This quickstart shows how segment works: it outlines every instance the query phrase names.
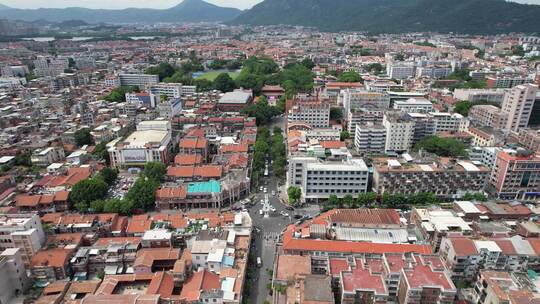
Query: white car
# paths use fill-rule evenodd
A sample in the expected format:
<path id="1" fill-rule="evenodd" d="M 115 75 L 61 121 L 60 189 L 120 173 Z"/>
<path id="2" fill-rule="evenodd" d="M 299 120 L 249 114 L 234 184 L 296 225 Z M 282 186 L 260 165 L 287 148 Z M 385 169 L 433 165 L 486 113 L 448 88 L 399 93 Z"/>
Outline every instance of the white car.
<path id="1" fill-rule="evenodd" d="M 263 191 L 263 186 L 260 186 L 259 189 L 259 191 Z"/>
<path id="2" fill-rule="evenodd" d="M 276 192 L 274 191 L 272 191 L 272 196 L 275 196 L 276 194 Z"/>
<path id="3" fill-rule="evenodd" d="M 267 189 L 266 186 L 263 190 L 264 193 L 267 193 Z"/>
<path id="4" fill-rule="evenodd" d="M 273 212 L 274 212 L 277 210 L 273 207 L 268 208 Z"/>

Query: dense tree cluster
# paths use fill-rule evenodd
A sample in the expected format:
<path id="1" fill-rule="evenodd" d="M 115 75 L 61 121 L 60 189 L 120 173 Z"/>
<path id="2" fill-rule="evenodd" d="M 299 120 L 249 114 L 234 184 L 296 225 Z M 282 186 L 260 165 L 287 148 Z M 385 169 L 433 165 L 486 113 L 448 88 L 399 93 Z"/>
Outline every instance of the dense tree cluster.
<path id="1" fill-rule="evenodd" d="M 107 95 L 103 97 L 103 101 L 104 100 L 111 102 L 124 102 L 125 100 L 125 95 L 126 93 L 139 92 L 139 88 L 134 86 L 121 86 L 119 87 L 114 89 Z"/>
<path id="2" fill-rule="evenodd" d="M 274 116 L 280 113 L 277 108 L 269 105 L 266 96 L 260 96 L 256 102 L 249 105 L 243 108 L 240 112 L 243 115 L 256 118 L 257 125 L 265 125 L 269 123 Z"/>
<path id="3" fill-rule="evenodd" d="M 289 204 L 294 206 L 294 205 L 298 204 L 299 201 L 301 197 L 301 193 L 302 193 L 300 188 L 293 186 L 289 186 L 288 190 L 287 188 L 288 200 Z"/>
<path id="4" fill-rule="evenodd" d="M 422 149 L 424 151 L 436 154 L 436 155 L 446 157 L 454 157 L 465 156 L 467 155 L 466 148 L 465 144 L 457 139 L 453 138 L 443 138 L 436 136 L 427 136 L 415 144 L 412 151 L 418 151 Z"/>
<path id="5" fill-rule="evenodd" d="M 270 133 L 268 128 L 264 126 L 258 128 L 257 133 L 257 138 L 254 147 L 252 167 L 252 175 L 251 180 L 253 185 L 256 186 L 259 184 L 260 179 L 263 175 L 265 167 L 265 159 L 269 149 L 268 140 L 269 142 Z"/>
<path id="6" fill-rule="evenodd" d="M 338 81 L 343 82 L 359 82 L 362 80 L 359 74 L 355 71 L 347 71 L 345 72 L 344 72 L 338 76 Z"/>
<path id="7" fill-rule="evenodd" d="M 272 147 L 271 149 L 273 162 L 272 167 L 274 174 L 278 177 L 282 177 L 285 175 L 286 161 L 286 148 L 281 128 L 276 127 L 273 131 L 272 143 Z"/>
<path id="8" fill-rule="evenodd" d="M 88 128 L 84 128 L 77 130 L 74 134 L 74 136 L 75 142 L 78 147 L 80 147 L 84 145 L 89 145 L 93 143 L 92 134 L 91 136 L 90 129 Z"/>

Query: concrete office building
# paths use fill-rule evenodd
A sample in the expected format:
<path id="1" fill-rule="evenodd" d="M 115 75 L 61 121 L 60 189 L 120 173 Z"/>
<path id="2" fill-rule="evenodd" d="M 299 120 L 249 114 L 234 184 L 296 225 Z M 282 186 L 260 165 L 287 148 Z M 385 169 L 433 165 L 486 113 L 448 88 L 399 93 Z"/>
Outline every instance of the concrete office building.
<path id="1" fill-rule="evenodd" d="M 377 117 L 382 119 L 383 111 L 389 108 L 390 103 L 390 99 L 388 94 L 384 92 L 375 92 L 359 90 L 344 90 L 341 95 L 341 97 L 347 120 L 348 131 L 353 138 L 356 130 L 356 124 L 371 121 L 373 121 L 367 117 Z"/>
<path id="2" fill-rule="evenodd" d="M 398 110 L 409 113 L 427 113 L 435 111 L 432 103 L 428 100 L 424 98 L 411 98 L 404 101 L 402 100 L 398 100 L 394 101 L 393 105 L 393 109 Z"/>
<path id="3" fill-rule="evenodd" d="M 330 115 L 330 103 L 326 100 L 313 97 L 298 97 L 288 102 L 290 105 L 287 110 L 287 123 L 298 122 L 302 122 L 307 124 L 314 128 L 325 128 L 329 127 Z"/>
<path id="4" fill-rule="evenodd" d="M 471 102 L 478 102 L 483 101 L 492 102 L 500 104 L 502 103 L 504 97 L 505 89 L 455 89 L 453 93 L 453 97 L 459 100 L 465 100 Z"/>
<path id="5" fill-rule="evenodd" d="M 40 218 L 38 214 L 0 214 L 0 251 L 1 251 L 11 248 L 20 248 L 23 262 L 28 265 L 32 256 L 42 247 L 45 241 L 45 234 L 43 230 Z"/>
<path id="6" fill-rule="evenodd" d="M 411 117 L 405 113 L 401 112 L 385 112 L 383 119 L 383 125 L 386 131 L 385 148 L 385 153 L 398 153 L 408 151 L 412 146 L 414 137 L 415 123 Z"/>
<path id="7" fill-rule="evenodd" d="M 159 76 L 157 75 L 141 74 L 119 74 L 118 77 L 118 82 L 120 86 L 134 86 L 145 87 L 151 85 L 153 85 L 159 83 Z"/>
<path id="8" fill-rule="evenodd" d="M 530 80 L 525 77 L 520 76 L 504 75 L 498 75 L 496 76 L 488 76 L 486 81 L 487 83 L 487 87 L 490 88 L 512 88 L 516 86 L 528 83 Z"/>
<path id="9" fill-rule="evenodd" d="M 416 76 L 415 75 L 416 71 L 416 69 L 413 63 L 392 62 L 394 63 L 389 63 L 386 68 L 386 72 L 389 78 L 394 79 L 405 79 Z"/>
<path id="10" fill-rule="evenodd" d="M 355 146 L 357 150 L 360 154 L 383 154 L 385 151 L 385 143 L 386 131 L 385 127 L 381 124 L 376 124 L 370 122 L 362 124 L 357 124 L 356 127 L 354 139 Z"/>
<path id="11" fill-rule="evenodd" d="M 192 95 L 196 93 L 196 86 L 187 86 L 180 83 L 160 83 L 152 85 L 148 88 L 148 93 L 154 94 L 158 96 L 165 95 L 170 98 L 178 98 L 187 95 Z"/>
<path id="12" fill-rule="evenodd" d="M 458 198 L 469 192 L 482 192 L 488 181 L 490 172 L 490 169 L 480 164 L 476 165 L 471 162 L 439 157 L 424 157 L 416 160 L 406 153 L 402 159 L 385 157 L 374 158 L 373 163 L 374 170 L 373 179 L 373 190 L 381 194 L 387 192 L 391 194 L 399 193 L 406 194 L 412 194 L 422 192 L 432 192 L 441 197 Z"/>
<path id="13" fill-rule="evenodd" d="M 500 129 L 506 124 L 506 113 L 503 113 L 500 108 L 492 105 L 476 105 L 471 107 L 468 116 L 469 120 L 476 126 L 485 126 Z"/>
<path id="14" fill-rule="evenodd" d="M 491 176 L 491 184 L 494 188 L 497 196 L 502 199 L 515 200 L 534 200 L 540 198 L 540 154 L 534 152 L 532 153 L 525 151 L 509 152 L 511 151 L 499 151 L 497 154 L 494 167 Z"/>
<path id="15" fill-rule="evenodd" d="M 136 105 L 138 107 L 140 107 L 155 108 L 160 99 L 159 100 L 160 96 L 150 93 L 127 93 L 125 94 L 126 102 L 128 103 Z"/>
<path id="16" fill-rule="evenodd" d="M 368 169 L 363 159 L 354 159 L 346 149 L 331 149 L 331 160 L 321 160 L 315 157 L 303 156 L 293 156 L 289 158 L 289 169 L 287 179 L 287 185 L 299 187 L 302 191 L 302 196 L 303 200 L 308 200 L 328 199 L 330 195 L 335 195 L 342 198 L 347 195 L 351 195 L 355 198 L 359 193 L 367 191 L 368 179 Z"/>
<path id="17" fill-rule="evenodd" d="M 502 127 L 507 131 L 517 131 L 522 128 L 526 128 L 528 124 L 538 89 L 538 85 L 534 84 L 525 84 L 523 85 L 519 85 L 506 92 L 504 98 L 502 106 L 502 113 L 507 117 L 505 125 Z"/>
<path id="18" fill-rule="evenodd" d="M 111 162 L 111 166 L 115 167 L 136 166 L 144 166 L 147 162 L 154 161 L 159 161 L 167 164 L 170 158 L 171 144 L 171 125 L 169 121 L 161 120 L 147 121 L 142 122 L 137 125 L 137 130 L 124 139 L 116 139 L 108 144 L 109 148 L 108 150 Z"/>

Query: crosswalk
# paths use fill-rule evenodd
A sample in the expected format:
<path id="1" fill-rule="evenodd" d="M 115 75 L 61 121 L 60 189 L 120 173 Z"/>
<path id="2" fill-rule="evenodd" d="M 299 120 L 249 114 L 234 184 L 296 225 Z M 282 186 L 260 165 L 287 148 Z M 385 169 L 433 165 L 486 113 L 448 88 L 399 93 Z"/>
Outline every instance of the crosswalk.
<path id="1" fill-rule="evenodd" d="M 278 242 L 280 235 L 280 233 L 278 232 L 266 232 L 264 233 L 263 234 L 263 244 L 266 245 L 272 245 Z"/>

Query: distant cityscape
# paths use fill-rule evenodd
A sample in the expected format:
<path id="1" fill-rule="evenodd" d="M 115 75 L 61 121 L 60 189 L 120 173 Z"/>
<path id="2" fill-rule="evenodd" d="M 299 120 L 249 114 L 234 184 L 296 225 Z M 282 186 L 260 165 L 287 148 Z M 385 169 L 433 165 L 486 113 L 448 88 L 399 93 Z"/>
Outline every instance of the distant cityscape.
<path id="1" fill-rule="evenodd" d="M 0 28 L 0 303 L 246 304 L 363 304 L 540 303 L 540 81 L 540 37 L 532 34 L 481 35 L 426 32 L 396 34 L 353 31 L 327 31 L 296 25 L 226 25 L 215 22 L 89 23 L 82 21 L 26 21 L 1 19 Z"/>

